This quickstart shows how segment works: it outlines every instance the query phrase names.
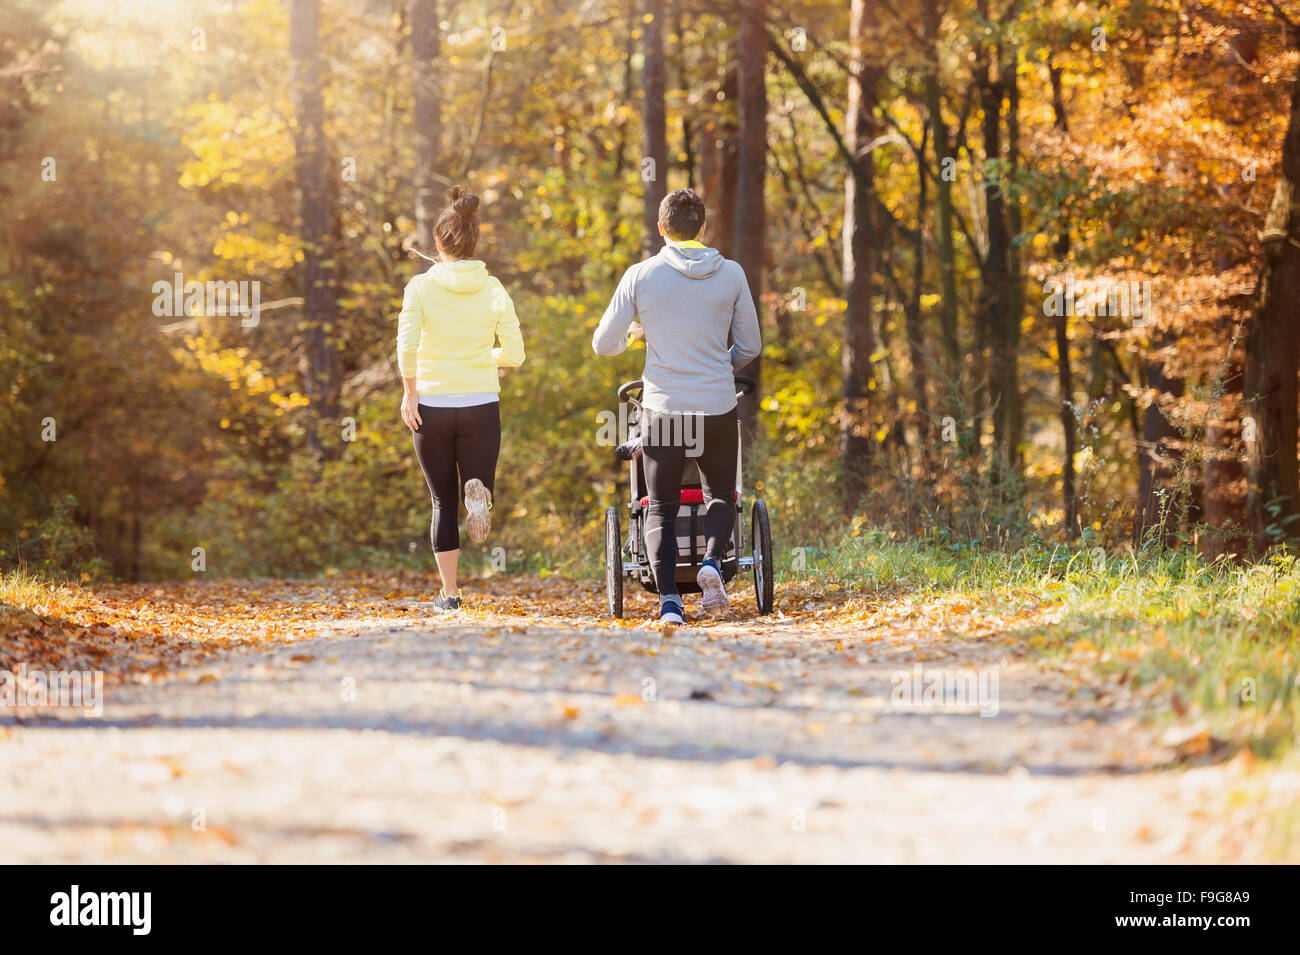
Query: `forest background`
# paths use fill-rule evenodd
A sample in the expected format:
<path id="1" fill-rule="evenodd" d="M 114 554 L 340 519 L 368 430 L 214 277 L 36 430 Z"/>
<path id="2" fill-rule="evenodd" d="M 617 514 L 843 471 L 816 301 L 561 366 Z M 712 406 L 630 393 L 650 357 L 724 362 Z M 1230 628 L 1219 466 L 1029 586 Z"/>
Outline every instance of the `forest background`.
<path id="1" fill-rule="evenodd" d="M 605 361 L 590 353 L 590 335 L 622 271 L 656 247 L 652 210 L 667 189 L 696 187 L 712 212 L 706 240 L 746 267 L 765 337 L 756 399 L 743 405 L 749 440 L 746 486 L 768 500 L 784 567 L 869 532 L 951 548 L 1183 549 L 1240 561 L 1292 543 L 1297 512 L 1297 363 L 1300 359 L 1300 222 L 1292 203 L 1300 166 L 1296 7 L 1268 2 L 1025 3 L 1020 0 L 864 0 L 775 4 L 761 0 L 244 0 L 5 1 L 0 26 L 0 562 L 52 575 L 133 580 L 190 577 L 198 557 L 215 576 L 300 575 L 359 568 L 428 568 L 428 497 L 397 409 L 396 312 L 449 184 L 461 182 L 483 197 L 483 258 L 516 299 L 529 360 L 502 380 L 503 443 L 493 548 L 477 556 L 485 569 L 585 573 L 597 566 L 602 510 L 619 499 L 625 475 L 598 437 L 619 383 L 639 376 L 642 351 Z M 216 304 L 159 291 L 204 282 L 244 296 Z"/>

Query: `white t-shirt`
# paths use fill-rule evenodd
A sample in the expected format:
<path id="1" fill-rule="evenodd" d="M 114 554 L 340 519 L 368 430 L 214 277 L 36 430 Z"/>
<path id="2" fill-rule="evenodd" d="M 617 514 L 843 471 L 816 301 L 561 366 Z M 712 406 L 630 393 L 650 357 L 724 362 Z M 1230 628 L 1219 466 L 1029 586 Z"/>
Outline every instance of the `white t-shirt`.
<path id="1" fill-rule="evenodd" d="M 420 396 L 418 404 L 428 407 L 457 408 L 475 406 L 499 401 L 499 394 L 487 392 L 488 393 L 476 393 Z"/>

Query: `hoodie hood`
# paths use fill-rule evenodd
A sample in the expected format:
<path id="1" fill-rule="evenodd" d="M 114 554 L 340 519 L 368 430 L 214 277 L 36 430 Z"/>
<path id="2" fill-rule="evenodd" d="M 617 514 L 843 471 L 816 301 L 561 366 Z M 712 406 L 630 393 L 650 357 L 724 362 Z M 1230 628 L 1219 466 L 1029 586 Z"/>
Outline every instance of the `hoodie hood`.
<path id="1" fill-rule="evenodd" d="M 683 275 L 695 279 L 703 279 L 711 277 L 719 271 L 726 260 L 716 249 L 705 247 L 684 247 L 665 245 L 657 255 Z"/>
<path id="2" fill-rule="evenodd" d="M 485 263 L 480 260 L 463 259 L 450 262 L 437 262 L 428 269 L 426 274 L 441 286 L 451 292 L 470 294 L 480 291 L 487 281 L 488 273 Z"/>

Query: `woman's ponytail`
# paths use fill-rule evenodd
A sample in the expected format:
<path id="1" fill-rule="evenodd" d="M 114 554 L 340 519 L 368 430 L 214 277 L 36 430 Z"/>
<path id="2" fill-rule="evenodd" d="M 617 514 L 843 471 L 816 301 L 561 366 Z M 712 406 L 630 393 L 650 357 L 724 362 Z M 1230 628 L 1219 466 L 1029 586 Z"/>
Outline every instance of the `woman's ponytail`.
<path id="1" fill-rule="evenodd" d="M 434 231 L 443 252 L 449 256 L 462 259 L 471 257 L 476 251 L 479 239 L 480 228 L 477 212 L 480 202 L 479 197 L 468 192 L 463 186 L 455 185 L 447 192 L 447 205 L 439 216 Z"/>

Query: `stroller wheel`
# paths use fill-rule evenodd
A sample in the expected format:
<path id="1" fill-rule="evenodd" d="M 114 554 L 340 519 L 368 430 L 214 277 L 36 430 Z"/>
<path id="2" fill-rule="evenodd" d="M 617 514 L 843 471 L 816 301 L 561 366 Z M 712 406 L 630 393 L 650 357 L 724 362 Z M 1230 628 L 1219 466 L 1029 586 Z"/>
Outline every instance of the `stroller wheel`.
<path id="1" fill-rule="evenodd" d="M 772 546 L 769 520 L 765 503 L 759 500 L 754 502 L 751 512 L 751 541 L 755 590 L 758 612 L 763 615 L 771 614 L 774 604 L 774 591 L 772 561 Z"/>
<path id="2" fill-rule="evenodd" d="M 622 546 L 620 525 L 618 511 L 615 507 L 609 507 L 606 512 L 605 521 L 605 573 L 607 592 L 608 611 L 611 618 L 621 618 L 623 614 L 623 578 L 621 552 Z"/>

